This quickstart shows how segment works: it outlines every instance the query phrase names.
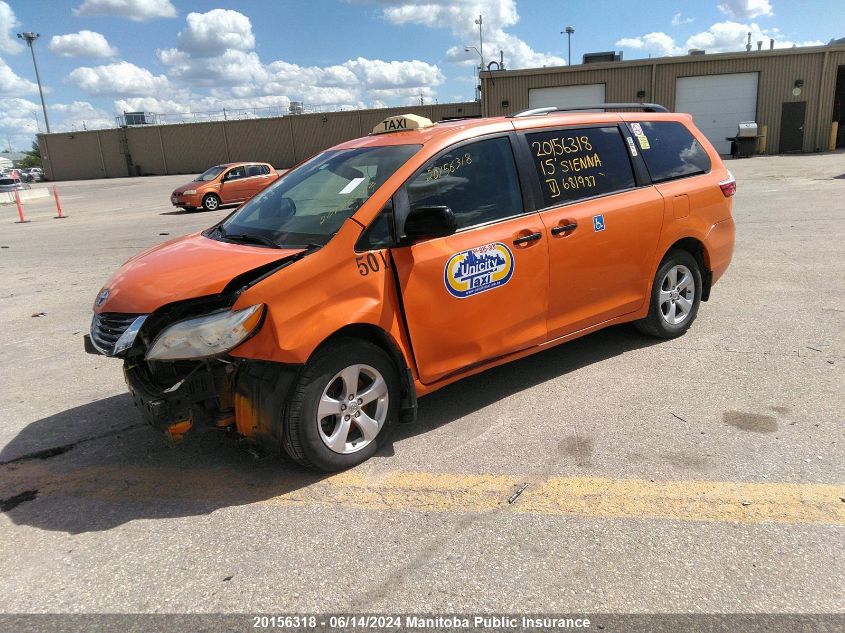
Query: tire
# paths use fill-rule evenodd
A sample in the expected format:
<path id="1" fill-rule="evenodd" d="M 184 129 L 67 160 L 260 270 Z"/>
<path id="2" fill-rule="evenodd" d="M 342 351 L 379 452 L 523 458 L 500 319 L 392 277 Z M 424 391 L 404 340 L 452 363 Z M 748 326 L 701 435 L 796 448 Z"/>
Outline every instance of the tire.
<path id="1" fill-rule="evenodd" d="M 634 323 L 636 327 L 645 334 L 659 338 L 668 339 L 679 337 L 687 331 L 695 319 L 699 308 L 703 286 L 699 264 L 695 257 L 685 250 L 673 250 L 666 255 L 657 271 L 652 287 L 648 317 Z"/>
<path id="2" fill-rule="evenodd" d="M 219 197 L 213 194 L 208 194 L 203 197 L 202 202 L 202 208 L 207 211 L 216 211 L 221 206 L 221 201 Z"/>
<path id="3" fill-rule="evenodd" d="M 350 468 L 369 459 L 384 442 L 398 414 L 400 393 L 399 379 L 395 365 L 385 352 L 370 342 L 344 337 L 318 351 L 301 372 L 285 411 L 283 421 L 283 447 L 290 457 L 300 465 L 317 470 L 331 472 Z"/>

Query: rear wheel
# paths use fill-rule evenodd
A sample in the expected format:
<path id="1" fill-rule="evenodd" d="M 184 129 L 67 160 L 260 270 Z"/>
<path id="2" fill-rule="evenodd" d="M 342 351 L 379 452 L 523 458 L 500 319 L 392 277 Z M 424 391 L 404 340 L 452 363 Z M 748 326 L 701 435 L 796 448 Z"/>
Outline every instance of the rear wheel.
<path id="1" fill-rule="evenodd" d="M 385 352 L 371 343 L 355 339 L 341 339 L 317 352 L 304 368 L 285 412 L 283 445 L 287 453 L 301 465 L 324 471 L 334 471 L 346 469 L 363 462 L 373 455 L 385 438 L 397 415 L 399 399 L 398 375 L 394 364 Z"/>
<path id="2" fill-rule="evenodd" d="M 681 250 L 672 250 L 664 259 L 656 274 L 651 293 L 649 313 L 647 317 L 634 323 L 642 333 L 661 338 L 675 338 L 685 333 L 696 317 L 700 303 L 702 287 L 701 273 L 698 262 L 689 252 Z"/>
<path id="3" fill-rule="evenodd" d="M 216 195 L 212 194 L 208 194 L 202 198 L 202 207 L 207 211 L 214 211 L 218 209 L 221 203 L 220 199 Z"/>

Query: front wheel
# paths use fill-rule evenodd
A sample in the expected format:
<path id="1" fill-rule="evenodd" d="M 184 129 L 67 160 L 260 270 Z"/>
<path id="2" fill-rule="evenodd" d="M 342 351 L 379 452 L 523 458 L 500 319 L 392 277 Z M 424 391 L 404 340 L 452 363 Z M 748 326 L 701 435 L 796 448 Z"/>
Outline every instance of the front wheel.
<path id="1" fill-rule="evenodd" d="M 298 463 L 304 466 L 328 472 L 342 470 L 364 462 L 376 452 L 397 415 L 399 400 L 398 374 L 394 364 L 385 352 L 371 343 L 356 339 L 341 339 L 317 352 L 304 368 L 289 402 L 284 416 L 283 445 L 287 453 Z"/>
<path id="2" fill-rule="evenodd" d="M 207 194 L 202 200 L 202 207 L 207 211 L 214 211 L 218 209 L 221 203 L 220 199 L 216 195 L 212 194 Z"/>
<path id="3" fill-rule="evenodd" d="M 701 272 L 697 261 L 688 251 L 674 250 L 667 254 L 656 274 L 652 288 L 648 317 L 634 323 L 640 331 L 651 336 L 668 339 L 680 336 L 687 331 L 696 317 L 701 300 L 702 282 Z"/>

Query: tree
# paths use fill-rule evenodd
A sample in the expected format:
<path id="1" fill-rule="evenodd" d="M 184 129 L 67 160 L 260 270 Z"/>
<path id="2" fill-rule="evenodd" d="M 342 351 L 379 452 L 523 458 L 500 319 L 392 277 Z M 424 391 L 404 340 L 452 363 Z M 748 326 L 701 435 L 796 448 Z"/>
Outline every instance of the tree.
<path id="1" fill-rule="evenodd" d="M 32 144 L 31 149 L 25 152 L 24 158 L 18 161 L 20 168 L 42 167 L 41 151 L 37 141 L 33 141 Z"/>

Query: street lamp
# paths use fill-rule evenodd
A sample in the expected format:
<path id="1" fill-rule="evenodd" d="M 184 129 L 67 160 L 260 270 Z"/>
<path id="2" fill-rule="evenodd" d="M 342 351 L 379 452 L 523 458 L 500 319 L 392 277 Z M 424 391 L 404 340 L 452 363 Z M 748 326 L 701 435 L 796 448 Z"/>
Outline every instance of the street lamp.
<path id="1" fill-rule="evenodd" d="M 33 44 L 40 36 L 40 34 L 29 32 L 25 32 L 23 33 L 18 33 L 17 37 L 26 41 L 31 51 L 38 86 L 47 132 L 50 133 L 50 128 L 45 101 L 36 59 Z"/>
<path id="2" fill-rule="evenodd" d="M 481 60 L 481 65 L 477 66 L 478 76 L 478 80 L 476 83 L 476 87 L 475 91 L 476 99 L 480 101 L 480 73 L 483 67 L 483 55 L 477 47 L 473 46 L 465 46 L 465 52 L 469 52 L 473 50 L 480 56 Z"/>
<path id="3" fill-rule="evenodd" d="M 572 65 L 571 58 L 571 37 L 575 30 L 572 26 L 566 26 L 565 31 L 561 31 L 561 34 L 567 34 L 568 44 L 568 53 L 567 64 Z"/>

